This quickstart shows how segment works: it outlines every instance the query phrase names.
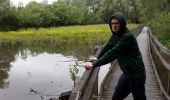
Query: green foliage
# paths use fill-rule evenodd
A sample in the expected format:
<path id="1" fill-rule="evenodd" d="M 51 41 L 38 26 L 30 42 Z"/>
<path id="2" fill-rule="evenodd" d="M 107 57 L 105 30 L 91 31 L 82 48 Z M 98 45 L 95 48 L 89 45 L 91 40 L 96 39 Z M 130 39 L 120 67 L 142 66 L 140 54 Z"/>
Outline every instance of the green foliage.
<path id="1" fill-rule="evenodd" d="M 162 44 L 163 44 L 169 48 L 170 48 L 170 27 L 169 29 L 170 23 L 170 2 L 167 0 L 141 0 L 141 4 L 142 2 L 141 8 L 142 8 L 140 13 L 141 13 L 140 21 L 143 23 L 144 23 L 150 26 L 152 31 L 156 36 Z"/>
<path id="2" fill-rule="evenodd" d="M 139 4 L 140 4 L 139 0 L 103 0 L 100 7 L 99 13 L 102 19 L 106 22 L 108 22 L 110 19 L 111 15 L 115 12 L 120 12 L 124 13 L 124 14 L 129 22 L 136 23 L 138 23 L 139 15 Z"/>
<path id="3" fill-rule="evenodd" d="M 158 12 L 154 15 L 157 16 L 147 23 L 150 25 L 150 26 L 153 32 L 157 37 L 160 41 L 162 43 L 169 48 L 170 48 L 170 35 L 169 31 L 170 33 L 170 27 L 169 29 L 170 23 L 170 12 Z"/>
<path id="4" fill-rule="evenodd" d="M 76 71 L 75 67 L 71 68 L 69 68 L 69 72 L 72 80 L 74 83 L 74 87 L 76 84 L 77 75 L 75 74 L 77 74 Z"/>
<path id="5" fill-rule="evenodd" d="M 138 13 L 137 4 L 138 4 L 136 0 L 128 1 L 130 0 L 120 0 L 122 1 L 116 0 L 58 0 L 52 4 L 48 4 L 47 0 L 42 1 L 44 2 L 39 3 L 35 1 L 30 2 L 26 5 L 24 7 L 22 3 L 20 3 L 18 7 L 15 7 L 11 5 L 9 0 L 1 0 L 0 3 L 0 7 L 4 9 L 0 9 L 0 23 L 1 27 L 0 30 L 15 30 L 21 28 L 33 28 L 50 27 L 57 26 L 76 25 L 97 24 L 99 24 L 104 23 L 109 21 L 111 15 L 116 11 L 120 11 L 124 13 L 127 18 L 129 22 L 133 22 L 137 23 L 138 21 Z"/>
<path id="6" fill-rule="evenodd" d="M 13 30 L 17 29 L 18 25 L 18 21 L 16 15 L 16 11 L 15 7 L 12 7 L 9 1 L 10 0 L 1 0 L 0 3 L 0 30 L 6 30 L 13 29 Z"/>
<path id="7" fill-rule="evenodd" d="M 47 5 L 38 3 L 34 1 L 30 2 L 25 8 L 22 8 L 18 9 L 18 18 L 20 21 L 20 27 L 44 27 L 49 26 L 49 25 L 51 22 L 52 17 L 52 13 L 48 10 L 46 9 L 47 7 Z"/>
<path id="8" fill-rule="evenodd" d="M 19 25 L 21 28 L 34 27 L 39 28 L 37 27 L 42 27 L 61 26 L 66 25 L 83 24 L 87 24 L 98 23 L 101 19 L 100 20 L 99 16 L 95 15 L 94 12 L 89 12 L 90 9 L 87 8 L 90 6 L 85 6 L 85 2 L 81 1 L 76 1 L 72 2 L 67 0 L 59 0 L 50 5 L 46 3 L 38 3 L 34 1 L 30 2 L 29 4 L 24 7 L 22 7 L 22 3 L 20 7 L 18 7 L 18 12 L 17 17 L 20 22 Z M 74 5 L 77 4 L 76 6 Z"/>

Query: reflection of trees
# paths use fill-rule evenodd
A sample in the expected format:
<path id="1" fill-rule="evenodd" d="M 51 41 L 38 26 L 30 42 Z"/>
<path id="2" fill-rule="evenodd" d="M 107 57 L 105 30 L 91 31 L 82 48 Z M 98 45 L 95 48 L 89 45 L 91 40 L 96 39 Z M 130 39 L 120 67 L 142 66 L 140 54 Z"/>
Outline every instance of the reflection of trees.
<path id="1" fill-rule="evenodd" d="M 71 39 L 63 40 L 59 40 L 61 41 L 55 40 L 38 40 L 26 45 L 25 48 L 27 48 L 31 51 L 31 55 L 34 55 L 39 54 L 45 52 L 53 54 L 54 53 L 60 53 L 66 56 L 72 55 L 73 56 L 79 59 L 83 59 L 88 57 L 91 53 L 92 55 L 91 45 L 86 42 L 78 39 L 70 38 Z"/>
<path id="2" fill-rule="evenodd" d="M 13 45 L 6 43 L 1 43 L 0 48 L 0 88 L 3 88 L 9 84 L 9 83 L 5 81 L 8 77 L 8 70 L 9 72 L 11 65 L 10 67 L 10 62 L 14 61 L 15 59 L 15 55 L 17 54 L 18 48 L 16 45 L 11 46 Z"/>
<path id="3" fill-rule="evenodd" d="M 23 43 L 25 42 L 19 43 L 20 42 L 12 43 L 0 43 L 0 88 L 5 88 L 3 87 L 9 83 L 5 82 L 5 81 L 8 77 L 8 71 L 9 71 L 11 66 L 10 63 L 11 61 L 12 63 L 15 59 L 16 53 L 17 55 L 19 51 L 20 53 L 18 54 L 20 54 L 22 59 L 26 59 L 29 53 L 30 54 L 33 56 L 37 56 L 35 55 L 45 52 L 53 54 L 54 53 L 60 53 L 64 55 L 65 56 L 70 56 L 70 55 L 76 58 L 81 59 L 81 60 L 87 58 L 91 53 L 92 55 L 92 51 L 90 47 L 91 46 L 88 42 L 83 40 L 79 40 L 78 38 L 71 38 L 69 39 L 60 41 L 56 40 L 35 40 L 30 43 Z"/>

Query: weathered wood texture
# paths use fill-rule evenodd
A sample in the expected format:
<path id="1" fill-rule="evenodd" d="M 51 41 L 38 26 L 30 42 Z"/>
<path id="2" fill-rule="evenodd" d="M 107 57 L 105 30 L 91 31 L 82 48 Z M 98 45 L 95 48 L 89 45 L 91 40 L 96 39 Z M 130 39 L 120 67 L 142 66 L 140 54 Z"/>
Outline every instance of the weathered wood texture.
<path id="1" fill-rule="evenodd" d="M 146 88 L 146 92 L 147 100 L 165 100 L 165 98 L 161 95 L 161 91 L 159 87 L 158 82 L 156 78 L 156 76 L 154 72 L 153 66 L 151 62 L 151 59 L 149 49 L 149 40 L 148 29 L 145 27 L 142 32 L 141 32 L 137 38 L 137 39 L 141 53 L 142 53 L 143 59 L 145 65 L 147 77 L 146 78 L 146 85 L 145 83 Z M 122 72 L 121 71 L 118 65 L 118 63 L 110 72 L 110 74 L 109 74 L 107 79 L 105 80 L 103 89 L 101 95 L 100 99 L 98 100 L 111 100 L 112 98 L 113 93 L 116 86 L 119 78 Z M 133 100 L 133 98 L 131 94 L 124 100 Z"/>
<path id="2" fill-rule="evenodd" d="M 70 94 L 69 100 L 90 100 L 92 98 L 96 98 L 96 97 L 98 94 L 98 75 L 100 67 L 96 67 L 98 68 L 93 68 L 90 70 L 86 70 L 80 80 L 76 85 L 76 86 L 72 91 L 71 96 Z M 100 47 L 96 53 L 96 55 L 100 52 L 101 48 Z"/>
<path id="3" fill-rule="evenodd" d="M 148 30 L 150 37 L 150 48 L 149 48 L 150 50 L 151 60 L 155 73 L 157 79 L 159 84 L 160 89 L 162 93 L 167 100 L 170 100 L 170 98 L 168 94 L 170 89 L 170 65 L 166 60 L 167 57 L 170 57 L 170 50 L 163 46 L 156 38 L 152 33 L 150 29 L 148 29 Z M 165 84 L 162 84 L 163 83 Z"/>

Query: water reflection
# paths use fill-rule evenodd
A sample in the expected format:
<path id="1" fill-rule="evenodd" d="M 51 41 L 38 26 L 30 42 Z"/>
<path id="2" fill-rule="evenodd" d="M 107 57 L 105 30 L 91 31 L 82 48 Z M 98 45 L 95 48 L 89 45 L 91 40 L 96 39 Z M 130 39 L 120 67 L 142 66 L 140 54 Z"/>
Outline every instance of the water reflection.
<path id="1" fill-rule="evenodd" d="M 2 89 L 6 87 L 8 87 L 9 81 L 5 80 L 9 77 L 8 72 L 10 69 L 10 62 L 15 61 L 15 56 L 17 52 L 17 49 L 19 48 L 16 47 L 2 44 L 0 46 L 0 88 L 2 88 Z"/>
<path id="2" fill-rule="evenodd" d="M 84 44 L 86 45 L 75 44 L 71 45 L 70 43 L 60 44 L 56 42 L 54 43 L 55 42 L 51 43 L 50 43 L 45 47 L 41 45 L 32 45 L 28 46 L 20 44 L 1 44 L 0 49 L 0 98 L 3 100 L 48 100 L 51 98 L 56 98 L 62 92 L 64 92 L 72 89 L 73 85 L 75 85 L 77 78 L 78 80 L 84 71 L 84 67 L 77 67 L 77 65 L 81 64 L 80 60 L 87 58 L 87 56 L 91 55 L 92 51 L 91 53 L 90 45 Z"/>

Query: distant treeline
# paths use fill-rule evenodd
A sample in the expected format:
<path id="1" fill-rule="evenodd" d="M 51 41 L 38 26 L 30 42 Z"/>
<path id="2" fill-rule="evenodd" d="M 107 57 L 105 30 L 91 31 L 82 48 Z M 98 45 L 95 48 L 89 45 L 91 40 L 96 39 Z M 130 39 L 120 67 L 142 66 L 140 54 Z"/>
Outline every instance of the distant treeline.
<path id="1" fill-rule="evenodd" d="M 44 0 L 43 2 L 39 3 L 35 1 L 33 1 L 24 6 L 21 2 L 16 6 L 11 4 L 10 0 L 0 0 L 0 30 L 15 30 L 19 28 L 25 28 L 36 27 L 34 28 L 45 27 L 62 26 L 69 25 L 94 24 L 103 23 L 107 23 L 113 13 L 117 11 L 123 12 L 127 18 L 129 22 L 135 23 L 139 23 L 139 15 L 140 17 L 138 4 L 140 4 L 140 0 L 87 0 L 57 0 L 52 4 L 48 4 L 48 0 Z"/>

